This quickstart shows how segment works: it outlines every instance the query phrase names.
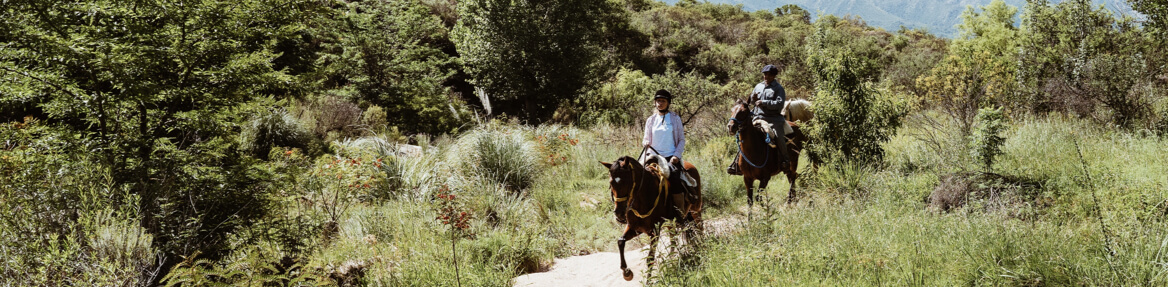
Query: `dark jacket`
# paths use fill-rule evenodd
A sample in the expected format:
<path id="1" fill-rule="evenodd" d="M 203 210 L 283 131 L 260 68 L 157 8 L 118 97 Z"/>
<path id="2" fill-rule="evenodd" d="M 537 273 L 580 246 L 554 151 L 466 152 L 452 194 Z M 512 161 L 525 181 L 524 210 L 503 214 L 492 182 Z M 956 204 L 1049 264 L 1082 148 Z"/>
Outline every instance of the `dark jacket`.
<path id="1" fill-rule="evenodd" d="M 769 85 L 766 83 L 760 83 L 756 85 L 752 93 L 757 95 L 756 99 L 762 102 L 758 105 L 752 111 L 756 114 L 756 118 L 762 118 L 768 121 L 772 122 L 776 119 L 783 119 L 781 113 L 786 97 L 784 88 L 776 81 L 772 81 Z"/>

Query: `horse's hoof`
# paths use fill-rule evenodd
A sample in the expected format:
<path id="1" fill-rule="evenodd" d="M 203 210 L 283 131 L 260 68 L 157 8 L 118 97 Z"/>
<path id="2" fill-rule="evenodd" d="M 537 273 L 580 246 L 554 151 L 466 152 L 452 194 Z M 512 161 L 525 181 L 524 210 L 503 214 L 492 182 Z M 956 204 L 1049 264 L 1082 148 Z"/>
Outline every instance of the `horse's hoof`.
<path id="1" fill-rule="evenodd" d="M 633 272 L 629 269 L 624 269 L 623 272 L 623 276 L 624 280 L 629 281 L 631 281 L 632 280 L 634 276 Z"/>

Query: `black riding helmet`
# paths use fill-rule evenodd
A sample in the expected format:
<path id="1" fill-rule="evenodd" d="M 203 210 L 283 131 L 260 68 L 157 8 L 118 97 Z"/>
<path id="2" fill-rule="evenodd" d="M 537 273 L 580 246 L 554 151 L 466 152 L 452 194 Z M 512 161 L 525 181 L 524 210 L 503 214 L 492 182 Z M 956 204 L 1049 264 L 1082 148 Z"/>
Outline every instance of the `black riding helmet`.
<path id="1" fill-rule="evenodd" d="M 671 104 L 673 96 L 667 90 L 661 89 L 657 91 L 656 91 L 652 100 L 655 100 L 659 98 L 663 98 L 670 102 Z"/>

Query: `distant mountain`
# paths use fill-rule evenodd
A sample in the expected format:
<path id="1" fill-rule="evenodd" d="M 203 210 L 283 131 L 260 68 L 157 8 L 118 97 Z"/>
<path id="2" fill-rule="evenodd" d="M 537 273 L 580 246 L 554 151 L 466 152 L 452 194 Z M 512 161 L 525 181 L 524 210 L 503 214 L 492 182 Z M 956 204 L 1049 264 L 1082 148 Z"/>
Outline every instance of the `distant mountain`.
<path id="1" fill-rule="evenodd" d="M 960 22 L 960 16 L 967 6 L 981 7 L 989 4 L 993 0 L 707 0 L 712 3 L 742 4 L 746 10 L 772 10 L 787 4 L 795 4 L 811 12 L 813 18 L 820 12 L 837 16 L 852 15 L 859 16 L 870 25 L 883 28 L 890 31 L 896 31 L 901 26 L 913 28 L 925 28 L 934 34 L 951 38 L 957 36 L 958 32 L 955 26 Z M 1125 15 L 1138 15 L 1125 0 L 1092 0 L 1097 5 L 1101 5 L 1115 13 Z M 1026 0 L 1005 0 L 1005 2 L 1020 9 L 1025 6 Z M 667 3 L 676 3 L 678 0 L 663 0 Z"/>

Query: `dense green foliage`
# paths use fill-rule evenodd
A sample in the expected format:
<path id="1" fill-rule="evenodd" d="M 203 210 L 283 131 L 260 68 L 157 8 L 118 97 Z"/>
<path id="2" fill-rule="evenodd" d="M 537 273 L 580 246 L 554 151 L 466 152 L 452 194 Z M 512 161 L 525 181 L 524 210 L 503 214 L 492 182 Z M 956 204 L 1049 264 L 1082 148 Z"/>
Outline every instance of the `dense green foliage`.
<path id="1" fill-rule="evenodd" d="M 866 163 L 877 163 L 883 161 L 884 152 L 881 145 L 889 139 L 901 124 L 901 120 L 907 113 L 907 102 L 882 97 L 864 82 L 864 66 L 852 50 L 830 48 L 827 42 L 835 32 L 821 22 L 808 44 L 808 62 L 814 71 L 818 89 L 816 96 L 815 116 L 807 130 L 808 138 L 816 143 L 810 149 L 813 161 L 852 161 Z"/>
<path id="2" fill-rule="evenodd" d="M 308 31 L 304 31 L 306 39 L 292 39 L 294 45 L 309 46 L 302 49 L 318 49 L 318 57 L 302 65 L 311 66 L 312 74 L 308 79 L 319 85 L 320 92 L 353 101 L 369 102 L 382 107 L 393 125 L 413 131 L 429 133 L 441 133 L 453 131 L 461 124 L 458 120 L 459 114 L 468 114 L 459 103 L 461 99 L 451 95 L 444 83 L 455 74 L 457 58 L 443 51 L 449 45 L 448 33 L 438 16 L 431 14 L 428 7 L 416 1 L 395 0 L 391 1 L 363 1 L 337 4 Z M 380 132 L 383 127 L 369 127 Z"/>
<path id="3" fill-rule="evenodd" d="M 38 138 L 74 138 L 72 145 L 41 148 L 20 143 L 15 148 L 36 155 L 56 152 L 90 164 L 107 176 L 108 186 L 98 190 L 119 205 L 135 207 L 142 227 L 154 237 L 152 247 L 161 250 L 163 266 L 169 266 L 196 251 L 216 259 L 227 251 L 227 235 L 259 220 L 272 209 L 266 192 L 272 184 L 270 171 L 257 168 L 255 159 L 240 156 L 235 147 L 235 112 L 245 103 L 268 95 L 293 93 L 297 85 L 291 76 L 273 66 L 277 42 L 294 36 L 300 21 L 315 8 L 311 2 L 280 2 L 282 9 L 269 2 L 210 1 L 195 3 L 135 3 L 131 5 L 117 1 L 66 3 L 22 1 L 8 3 L 0 16 L 8 27 L 0 37 L 5 42 L 0 58 L 5 80 L 0 98 L 6 107 L 15 105 L 47 119 L 52 131 Z M 76 209 L 77 199 L 46 206 L 45 213 Z M 81 196 L 67 190 L 17 191 L 34 199 L 47 192 Z M 69 224 L 57 223 L 57 227 L 42 233 L 65 237 Z M 12 172 L 21 173 L 52 166 L 46 163 L 21 166 Z M 63 169 L 64 176 L 88 176 L 85 168 Z M 16 187 L 35 187 L 33 180 L 20 182 Z"/>
<path id="4" fill-rule="evenodd" d="M 503 103 L 494 107 L 510 107 L 509 112 L 520 113 L 523 118 L 534 123 L 549 118 L 561 102 L 570 100 L 604 71 L 600 65 L 602 33 L 606 30 L 604 13 L 614 13 L 612 3 L 605 1 L 574 0 L 529 1 L 492 0 L 472 0 L 459 3 L 461 19 L 455 29 L 454 39 L 467 71 L 475 80 L 475 84 L 484 89 L 490 97 Z"/>
<path id="5" fill-rule="evenodd" d="M 1150 107 L 1148 90 L 1144 88 L 1153 81 L 1151 70 L 1163 70 L 1163 60 L 1145 56 L 1155 54 L 1160 49 L 1150 41 L 1152 37 L 1136 27 L 1131 18 L 1114 18 L 1109 11 L 1092 8 L 1087 0 L 1064 1 L 1056 5 L 1047 5 L 1045 1 L 1036 1 L 1028 4 L 1022 17 L 1022 43 L 1016 60 L 1025 64 L 1018 65 L 1018 79 L 1021 101 L 1029 104 L 1025 107 L 1035 112 L 1066 111 L 1083 116 L 1106 118 L 1122 126 L 1138 126 L 1148 116 Z M 1110 115 L 1100 114 L 1099 111 L 1110 111 Z"/>
<path id="6" fill-rule="evenodd" d="M 752 284 L 1033 285 L 1162 285 L 1165 281 L 1164 219 L 1168 211 L 1163 155 L 1168 127 L 1168 64 L 1163 3 L 1133 0 L 1148 22 L 1117 16 L 1084 0 L 1032 1 L 1018 8 L 997 0 L 984 7 L 963 7 L 952 41 L 919 29 L 883 30 L 855 16 L 811 15 L 809 6 L 787 5 L 774 10 L 746 11 L 742 6 L 685 0 L 673 5 L 647 0 L 579 1 L 438 0 L 318 1 L 297 0 L 76 2 L 4 1 L 0 9 L 0 259 L 0 285 L 438 285 L 501 286 L 517 275 L 545 269 L 553 258 L 611 250 L 619 227 L 613 220 L 606 173 L 596 163 L 636 153 L 654 90 L 667 89 L 675 96 L 671 109 L 685 120 L 688 159 L 702 171 L 706 216 L 718 230 L 695 240 L 695 257 L 666 257 L 655 282 L 684 285 Z M 807 123 L 809 161 L 826 168 L 803 170 L 796 189 L 804 202 L 788 206 L 765 200 L 748 211 L 740 178 L 720 172 L 736 152 L 734 137 L 724 129 L 728 106 L 761 80 L 760 67 L 775 64 L 788 97 L 812 101 L 815 119 Z M 966 200 L 948 215 L 925 211 L 930 192 L 952 192 Z M 974 168 L 996 172 L 997 178 L 960 176 Z M 459 237 L 451 241 L 449 218 L 458 218 Z M 946 185 L 951 178 L 969 178 L 966 185 Z M 764 194 L 787 188 L 776 180 Z M 761 217 L 739 225 L 749 211 Z"/>

